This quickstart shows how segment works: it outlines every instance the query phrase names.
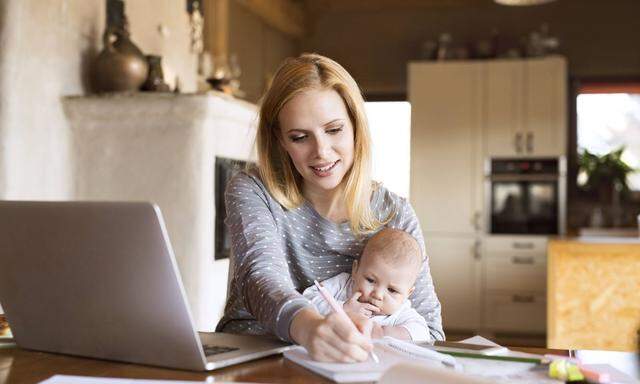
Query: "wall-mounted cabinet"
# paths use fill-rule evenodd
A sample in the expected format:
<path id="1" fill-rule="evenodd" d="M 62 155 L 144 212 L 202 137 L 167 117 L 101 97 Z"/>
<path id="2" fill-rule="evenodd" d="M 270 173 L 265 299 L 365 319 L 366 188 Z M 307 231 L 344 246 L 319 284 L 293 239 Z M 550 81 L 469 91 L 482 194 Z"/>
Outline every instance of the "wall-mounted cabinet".
<path id="1" fill-rule="evenodd" d="M 559 156 L 566 153 L 566 139 L 567 113 L 566 109 L 567 85 L 566 59 L 554 56 L 549 58 L 525 60 L 498 60 L 483 64 L 485 73 L 486 83 L 484 98 L 486 115 L 485 124 L 486 156 L 516 157 L 537 156 Z"/>
<path id="2" fill-rule="evenodd" d="M 474 63 L 459 62 L 455 63 L 411 63 L 409 69 L 409 99 L 411 103 L 411 200 L 425 233 L 440 235 L 462 234 L 474 236 L 482 220 L 481 214 L 483 180 L 482 145 L 482 99 L 483 77 L 482 68 Z"/>

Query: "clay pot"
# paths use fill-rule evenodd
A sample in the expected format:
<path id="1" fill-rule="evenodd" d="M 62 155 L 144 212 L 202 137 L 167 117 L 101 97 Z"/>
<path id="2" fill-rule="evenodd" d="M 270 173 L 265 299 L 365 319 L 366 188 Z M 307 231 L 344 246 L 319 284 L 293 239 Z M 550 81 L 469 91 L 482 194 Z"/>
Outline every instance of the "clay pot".
<path id="1" fill-rule="evenodd" d="M 138 47 L 130 41 L 128 31 L 118 28 L 110 27 L 105 30 L 103 37 L 104 48 L 97 57 L 94 63 L 91 79 L 93 87 L 96 92 L 115 92 L 134 91 L 138 90 L 145 81 L 148 73 L 148 65 L 145 57 Z"/>

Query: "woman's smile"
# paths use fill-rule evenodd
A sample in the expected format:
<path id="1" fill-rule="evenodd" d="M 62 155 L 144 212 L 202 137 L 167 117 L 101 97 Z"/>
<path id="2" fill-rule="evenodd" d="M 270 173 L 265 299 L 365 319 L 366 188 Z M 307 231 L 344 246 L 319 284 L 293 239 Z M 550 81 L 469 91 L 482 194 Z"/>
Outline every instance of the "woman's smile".
<path id="1" fill-rule="evenodd" d="M 333 162 L 319 164 L 310 166 L 310 167 L 314 172 L 315 175 L 319 177 L 325 177 L 330 176 L 332 172 L 331 171 L 337 166 L 340 161 L 341 160 L 337 160 Z"/>

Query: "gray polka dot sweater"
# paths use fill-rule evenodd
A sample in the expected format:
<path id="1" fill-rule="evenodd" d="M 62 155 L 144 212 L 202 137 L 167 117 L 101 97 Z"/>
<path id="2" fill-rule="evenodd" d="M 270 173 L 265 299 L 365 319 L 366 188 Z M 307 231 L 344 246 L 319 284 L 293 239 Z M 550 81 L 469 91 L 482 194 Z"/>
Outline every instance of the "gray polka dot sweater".
<path id="1" fill-rule="evenodd" d="M 353 260 L 360 257 L 366 238 L 356 238 L 347 223 L 336 224 L 324 218 L 307 202 L 294 209 L 287 210 L 272 198 L 256 173 L 240 172 L 230 180 L 225 195 L 227 214 L 226 224 L 231 237 L 232 247 L 229 288 L 224 316 L 217 325 L 217 331 L 248 334 L 273 334 L 286 341 L 290 341 L 289 329 L 291 321 L 300 309 L 314 306 L 300 293 L 313 284 L 314 279 L 321 281 L 344 272 L 350 272 Z M 417 218 L 409 202 L 381 186 L 373 194 L 371 202 L 374 211 L 382 220 L 392 212 L 397 212 L 387 227 L 404 230 L 416 238 L 424 253 L 424 240 Z M 444 340 L 441 319 L 440 304 L 436 295 L 427 262 L 417 280 L 415 290 L 410 299 L 414 308 L 427 320 L 431 336 L 436 340 Z"/>

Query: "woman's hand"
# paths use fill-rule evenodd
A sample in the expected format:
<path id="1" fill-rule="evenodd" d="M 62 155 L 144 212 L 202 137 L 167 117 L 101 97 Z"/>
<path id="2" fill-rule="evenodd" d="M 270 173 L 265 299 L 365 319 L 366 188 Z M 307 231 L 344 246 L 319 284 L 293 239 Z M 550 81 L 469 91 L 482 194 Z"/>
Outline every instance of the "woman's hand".
<path id="1" fill-rule="evenodd" d="M 369 303 L 363 303 L 358 301 L 358 298 L 363 294 L 360 292 L 355 292 L 343 305 L 345 312 L 355 314 L 360 314 L 365 316 L 368 318 L 380 312 L 379 308 Z"/>
<path id="2" fill-rule="evenodd" d="M 362 315 L 349 315 L 353 323 L 349 322 L 341 315 L 333 313 L 326 317 L 321 316 L 314 308 L 304 308 L 294 318 L 291 324 L 290 333 L 293 340 L 306 348 L 313 359 L 328 362 L 342 362 L 349 363 L 367 360 L 372 349 L 371 336 L 372 322 Z"/>

